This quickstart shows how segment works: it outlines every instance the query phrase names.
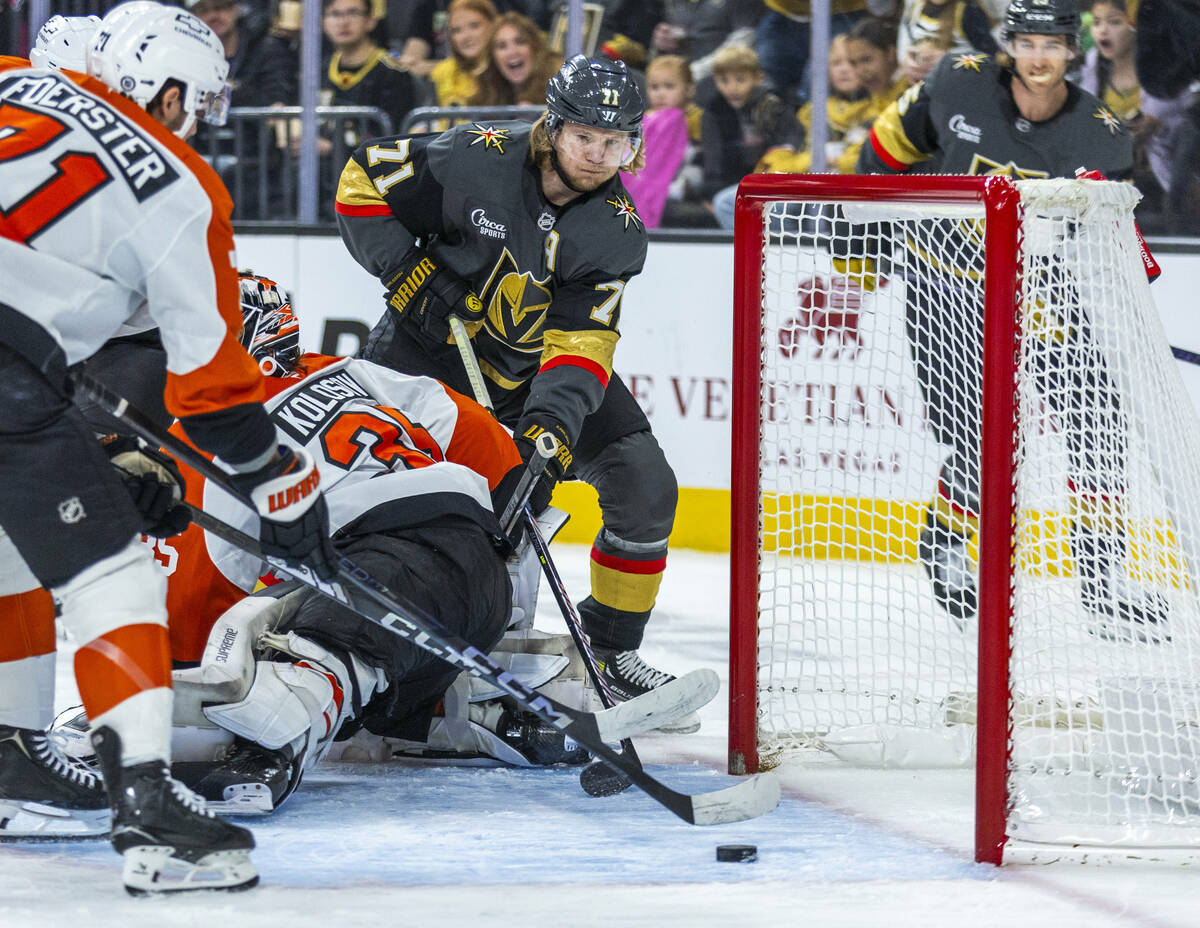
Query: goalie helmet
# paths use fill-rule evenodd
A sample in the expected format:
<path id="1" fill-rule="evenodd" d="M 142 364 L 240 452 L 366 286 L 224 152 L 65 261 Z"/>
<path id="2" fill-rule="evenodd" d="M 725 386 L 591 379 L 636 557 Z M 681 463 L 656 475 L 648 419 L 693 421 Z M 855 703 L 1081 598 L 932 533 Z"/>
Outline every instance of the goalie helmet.
<path id="1" fill-rule="evenodd" d="M 565 120 L 592 127 L 625 132 L 640 137 L 644 107 L 641 92 L 624 62 L 601 57 L 590 59 L 583 55 L 575 55 L 547 82 L 547 129 L 554 133 Z"/>
<path id="2" fill-rule="evenodd" d="M 1016 34 L 1055 35 L 1065 35 L 1073 46 L 1078 44 L 1080 18 L 1075 0 L 1011 0 L 1005 14 L 1003 39 L 1007 45 Z"/>
<path id="3" fill-rule="evenodd" d="M 86 70 L 86 48 L 101 19 L 96 15 L 83 16 L 65 16 L 56 14 L 46 21 L 39 31 L 29 55 L 32 66 L 57 70 L 68 69 L 81 72 Z"/>
<path id="4" fill-rule="evenodd" d="M 221 43 L 213 31 L 195 16 L 177 7 L 167 7 L 157 3 L 135 2 L 116 6 L 101 21 L 88 46 L 86 58 L 87 72 L 118 92 L 144 107 L 150 104 L 168 81 L 174 79 L 184 84 L 181 100 L 186 119 L 174 133 L 181 138 L 187 138 L 197 118 L 214 125 L 224 125 L 229 103 L 228 66 Z"/>
<path id="5" fill-rule="evenodd" d="M 294 373 L 300 354 L 298 320 L 292 311 L 290 303 L 273 280 L 243 271 L 239 277 L 243 323 L 241 343 L 256 361 L 264 375 L 282 377 Z"/>

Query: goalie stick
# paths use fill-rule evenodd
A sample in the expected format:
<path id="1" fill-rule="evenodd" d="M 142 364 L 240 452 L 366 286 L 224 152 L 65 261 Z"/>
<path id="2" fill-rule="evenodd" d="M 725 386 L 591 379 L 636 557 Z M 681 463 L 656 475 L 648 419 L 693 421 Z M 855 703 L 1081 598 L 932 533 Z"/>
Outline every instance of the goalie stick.
<path id="1" fill-rule="evenodd" d="M 719 684 L 713 671 L 696 670 L 640 697 L 597 714 L 576 710 L 531 689 L 502 669 L 486 654 L 447 630 L 435 619 L 407 606 L 404 601 L 346 556 L 340 559 L 336 582 L 323 583 L 305 568 L 294 568 L 272 558 L 266 562 L 394 634 L 414 642 L 449 663 L 488 681 L 523 707 L 628 775 L 632 782 L 675 815 L 692 824 L 706 825 L 745 821 L 768 812 L 778 804 L 781 789 L 771 774 L 762 774 L 721 790 L 691 795 L 675 791 L 608 746 L 605 742 L 666 723 L 662 717 L 678 718 L 711 700 Z M 79 373 L 75 385 L 148 442 L 172 454 L 234 497 L 250 505 L 233 487 L 227 474 L 195 448 L 158 426 L 123 399 L 86 373 Z M 257 542 L 229 525 L 224 539 L 259 557 Z M 215 517 L 204 515 L 206 531 L 216 529 Z M 362 595 L 351 599 L 346 587 Z"/>
<path id="2" fill-rule="evenodd" d="M 581 620 L 567 592 L 530 508 L 522 502 L 521 517 L 544 574 L 593 686 L 605 708 L 611 708 L 617 702 L 598 667 L 597 661 L 583 630 Z M 494 415 L 495 411 L 470 340 L 462 321 L 456 315 L 450 314 L 449 325 L 466 374 L 477 402 Z M 628 788 L 632 783 L 621 771 L 595 759 L 580 772 L 580 783 L 585 792 L 596 797 L 614 795 Z M 546 438 L 557 447 L 557 439 L 543 431 L 536 448 L 537 454 L 530 459 L 530 467 L 525 476 L 539 476 L 544 471 L 545 460 L 558 450 L 543 448 L 540 443 Z M 640 768 L 640 758 L 632 741 L 627 738 L 621 741 L 622 753 Z M 511 503 L 506 506 L 506 512 L 513 508 Z M 510 525 L 504 528 L 511 533 Z"/>

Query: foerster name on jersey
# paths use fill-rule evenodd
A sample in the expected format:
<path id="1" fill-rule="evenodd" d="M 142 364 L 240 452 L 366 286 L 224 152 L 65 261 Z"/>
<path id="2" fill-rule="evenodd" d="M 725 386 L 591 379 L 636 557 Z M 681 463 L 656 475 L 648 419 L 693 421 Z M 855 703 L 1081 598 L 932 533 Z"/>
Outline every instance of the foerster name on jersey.
<path id="1" fill-rule="evenodd" d="M 369 398 L 370 394 L 346 372 L 340 371 L 317 377 L 310 376 L 298 390 L 271 412 L 271 417 L 281 429 L 296 441 L 304 443 L 330 419 L 346 400 L 357 398 Z"/>
<path id="2" fill-rule="evenodd" d="M 144 201 L 177 179 L 178 173 L 154 144 L 126 117 L 59 74 L 41 74 L 35 77 L 15 75 L 0 81 L 0 100 L 10 105 L 33 112 L 61 114 L 70 118 L 69 124 L 77 126 L 92 136 L 111 157 L 122 177 L 137 200 Z"/>

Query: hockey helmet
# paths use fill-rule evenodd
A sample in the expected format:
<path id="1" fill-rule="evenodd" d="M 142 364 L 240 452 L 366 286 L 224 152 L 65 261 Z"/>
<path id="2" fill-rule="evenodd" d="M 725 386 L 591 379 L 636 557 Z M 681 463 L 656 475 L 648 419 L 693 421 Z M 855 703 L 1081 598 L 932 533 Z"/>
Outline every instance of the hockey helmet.
<path id="1" fill-rule="evenodd" d="M 257 362 L 263 374 L 267 376 L 287 376 L 294 372 L 300 355 L 299 338 L 300 326 L 288 300 L 275 281 L 256 275 L 249 271 L 241 271 L 239 275 L 243 321 L 241 343 Z"/>
<path id="2" fill-rule="evenodd" d="M 1011 42 L 1013 36 L 1018 34 L 1057 35 L 1067 36 L 1070 44 L 1077 45 L 1079 36 L 1080 20 L 1077 3 L 1073 0 L 1011 0 L 1005 13 L 1003 37 L 1006 44 Z"/>
<path id="3" fill-rule="evenodd" d="M 100 22 L 100 18 L 94 15 L 82 16 L 65 16 L 56 14 L 48 19 L 42 26 L 29 53 L 29 60 L 33 66 L 55 70 L 68 69 L 83 72 L 86 68 L 86 50 L 90 40 Z"/>
<path id="4" fill-rule="evenodd" d="M 152 101 L 169 79 L 179 80 L 184 86 L 182 103 L 187 119 L 174 133 L 183 139 L 188 136 L 196 118 L 218 126 L 224 124 L 229 104 L 228 66 L 221 43 L 213 31 L 198 18 L 176 7 L 137 0 L 116 6 L 102 19 L 87 49 L 87 72 L 144 107 Z"/>
<path id="5" fill-rule="evenodd" d="M 627 132 L 640 139 L 644 107 L 641 91 L 624 62 L 601 57 L 590 59 L 583 55 L 575 55 L 548 81 L 546 89 L 547 109 L 547 129 L 553 133 L 566 121 L 603 129 Z"/>

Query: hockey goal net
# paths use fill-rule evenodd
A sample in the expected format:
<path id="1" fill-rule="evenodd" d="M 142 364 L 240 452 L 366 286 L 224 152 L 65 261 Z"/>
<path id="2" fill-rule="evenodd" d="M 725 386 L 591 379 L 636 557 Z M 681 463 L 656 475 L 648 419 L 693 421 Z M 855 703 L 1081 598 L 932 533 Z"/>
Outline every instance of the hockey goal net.
<path id="1" fill-rule="evenodd" d="M 750 773 L 817 750 L 861 766 L 976 766 L 976 857 L 995 862 L 1020 845 L 1192 848 L 1200 844 L 1200 618 L 1195 569 L 1200 555 L 1200 431 L 1152 300 L 1133 223 L 1136 190 L 1126 184 L 1077 180 L 1012 181 L 996 177 L 753 176 L 743 181 L 736 211 L 730 770 Z"/>

